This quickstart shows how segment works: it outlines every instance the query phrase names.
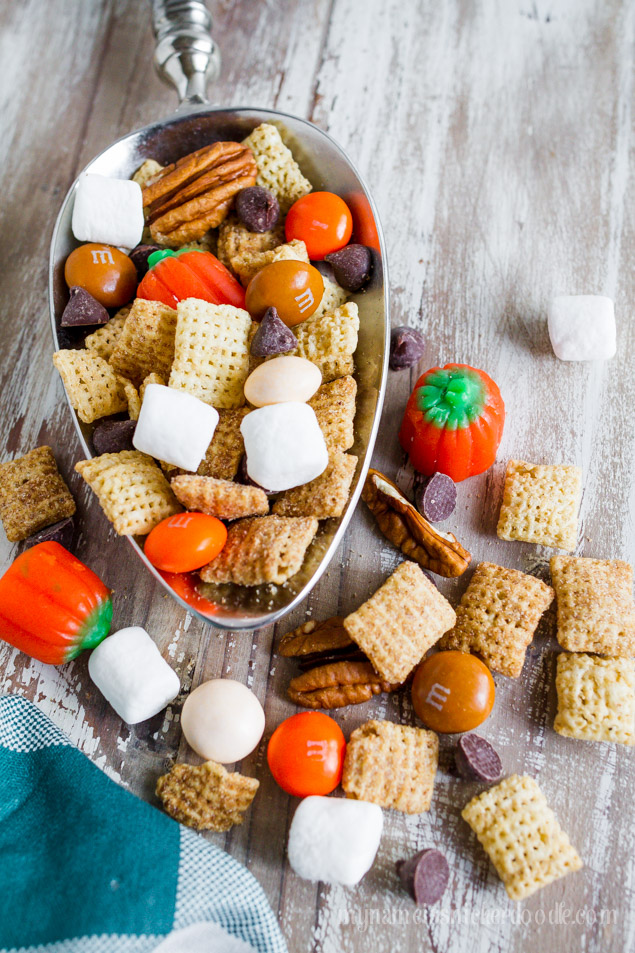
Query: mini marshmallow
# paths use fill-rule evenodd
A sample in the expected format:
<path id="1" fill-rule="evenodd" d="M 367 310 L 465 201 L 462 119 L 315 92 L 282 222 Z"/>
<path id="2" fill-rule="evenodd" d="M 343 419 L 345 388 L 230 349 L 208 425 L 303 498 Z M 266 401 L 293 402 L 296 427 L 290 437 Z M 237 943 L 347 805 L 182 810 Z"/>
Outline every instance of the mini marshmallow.
<path id="1" fill-rule="evenodd" d="M 550 303 L 548 314 L 548 327 L 551 343 L 556 356 L 563 361 L 579 361 L 604 360 L 612 358 L 616 352 L 616 330 L 613 301 L 609 297 L 593 295 L 563 295 L 554 297 Z"/>
<path id="2" fill-rule="evenodd" d="M 151 718 L 167 706 L 177 695 L 180 689 L 179 677 L 163 658 L 149 634 L 142 627 L 132 626 L 118 631 L 102 641 L 93 651 L 88 662 L 89 674 L 94 683 L 124 722 L 133 725 Z"/>
<path id="3" fill-rule="evenodd" d="M 288 860 L 294 872 L 303 879 L 353 886 L 359 882 L 372 865 L 378 849 L 383 825 L 382 809 L 376 804 L 357 800 L 317 796 L 309 796 L 302 801 L 296 811 L 290 828 L 288 846 Z"/>
<path id="4" fill-rule="evenodd" d="M 133 444 L 136 449 L 167 463 L 192 472 L 196 471 L 212 439 L 219 420 L 218 411 L 192 395 L 180 390 L 153 383 L 146 386 L 142 405 L 133 438 Z"/>
<path id="5" fill-rule="evenodd" d="M 248 476 L 259 485 L 272 492 L 278 492 L 310 482 L 322 473 L 328 465 L 328 453 L 323 435 L 313 410 L 308 404 L 299 402 L 286 402 L 267 405 L 257 409 L 243 417 L 241 431 L 244 439 Z"/>
<path id="6" fill-rule="evenodd" d="M 80 177 L 75 195 L 72 219 L 72 230 L 75 238 L 81 241 L 103 243 L 130 249 L 135 247 L 141 240 L 144 224 L 144 220 L 141 188 L 137 183 L 130 180 L 111 178 L 96 174 L 85 174 Z"/>

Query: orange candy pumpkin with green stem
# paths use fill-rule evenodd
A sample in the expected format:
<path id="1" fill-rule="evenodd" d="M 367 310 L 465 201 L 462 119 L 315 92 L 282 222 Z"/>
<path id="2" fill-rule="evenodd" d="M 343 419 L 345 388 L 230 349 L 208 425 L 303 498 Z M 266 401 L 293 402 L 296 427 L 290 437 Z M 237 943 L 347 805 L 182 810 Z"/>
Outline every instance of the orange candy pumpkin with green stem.
<path id="1" fill-rule="evenodd" d="M 504 403 L 497 384 L 483 371 L 464 364 L 449 364 L 442 367 L 432 368 L 420 377 L 408 401 L 399 434 L 400 445 L 408 453 L 414 469 L 426 476 L 441 471 L 457 482 L 486 471 L 493 463 L 502 437 L 505 415 Z"/>

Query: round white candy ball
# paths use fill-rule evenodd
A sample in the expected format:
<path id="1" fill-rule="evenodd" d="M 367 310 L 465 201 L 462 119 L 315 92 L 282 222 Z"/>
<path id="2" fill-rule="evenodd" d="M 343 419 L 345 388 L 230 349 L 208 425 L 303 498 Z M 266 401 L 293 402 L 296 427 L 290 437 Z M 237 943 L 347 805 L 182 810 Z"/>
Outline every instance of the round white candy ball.
<path id="1" fill-rule="evenodd" d="M 184 735 L 189 745 L 203 758 L 225 764 L 233 763 L 241 760 L 254 750 L 263 735 L 265 724 L 265 717 L 263 709 L 255 695 L 244 685 L 234 680 L 224 678 L 207 681 L 196 688 L 187 698 L 182 709 L 181 722 Z"/>

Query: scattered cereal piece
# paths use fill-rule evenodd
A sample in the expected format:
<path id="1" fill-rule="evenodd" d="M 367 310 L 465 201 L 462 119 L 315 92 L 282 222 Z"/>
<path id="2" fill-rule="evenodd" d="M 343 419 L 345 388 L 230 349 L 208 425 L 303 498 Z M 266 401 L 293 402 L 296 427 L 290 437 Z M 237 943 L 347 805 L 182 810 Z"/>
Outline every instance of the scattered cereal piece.
<path id="1" fill-rule="evenodd" d="M 635 663 L 632 659 L 600 658 L 582 653 L 570 654 L 562 653 L 558 655 L 556 685 L 558 696 L 558 709 L 554 724 L 555 731 L 564 736 L 583 740 L 619 743 L 631 746 L 635 744 Z"/>
<path id="2" fill-rule="evenodd" d="M 141 400 L 139 392 L 132 382 L 118 374 L 118 379 L 127 402 L 128 415 L 131 420 L 136 422 L 138 420 L 141 408 Z"/>
<path id="3" fill-rule="evenodd" d="M 259 786 L 259 780 L 236 773 L 229 773 L 223 766 L 211 760 L 199 766 L 177 764 L 157 781 L 156 792 L 168 814 L 179 822 L 198 830 L 226 831 L 243 822 L 243 815 L 250 806 Z"/>
<path id="4" fill-rule="evenodd" d="M 288 490 L 277 500 L 273 507 L 273 513 L 277 515 L 298 517 L 313 516 L 320 520 L 342 515 L 350 494 L 350 488 L 357 464 L 357 457 L 338 450 L 332 450 L 329 456 L 329 464 L 322 474 L 310 482 Z"/>
<path id="5" fill-rule="evenodd" d="M 263 123 L 254 129 L 242 144 L 250 148 L 255 158 L 258 169 L 256 184 L 271 191 L 278 199 L 282 213 L 285 214 L 295 201 L 312 190 L 311 184 L 302 174 L 291 152 L 284 143 L 276 127 L 267 123 Z"/>
<path id="6" fill-rule="evenodd" d="M 25 539 L 38 531 L 74 514 L 76 510 L 75 502 L 66 484 L 60 474 L 51 447 L 41 445 L 16 459 L 0 464 L 0 516 L 9 542 L 15 542 Z"/>
<path id="7" fill-rule="evenodd" d="M 462 811 L 462 815 L 475 833 L 489 856 L 511 899 L 522 900 L 557 879 L 581 868 L 583 864 L 557 820 L 535 780 L 528 776 L 512 775 L 471 800 Z"/>
<path id="8" fill-rule="evenodd" d="M 324 290 L 319 305 L 311 317 L 318 318 L 327 313 L 334 311 L 344 305 L 349 294 L 341 287 L 327 276 L 323 275 Z"/>
<path id="9" fill-rule="evenodd" d="M 178 303 L 174 361 L 169 380 L 169 386 L 184 390 L 218 409 L 228 409 L 241 407 L 245 401 L 243 390 L 244 383 L 249 371 L 249 336 L 252 322 L 248 312 L 226 305 L 217 305 L 191 298 Z"/>
<path id="10" fill-rule="evenodd" d="M 172 479 L 171 486 L 177 498 L 187 509 L 208 514 L 223 520 L 228 520 L 265 515 L 270 511 L 267 496 L 260 488 L 238 484 L 230 481 L 189 474 L 182 474 Z"/>
<path id="11" fill-rule="evenodd" d="M 317 392 L 309 402 L 315 413 L 319 425 L 323 433 L 328 450 L 335 447 L 345 451 L 354 445 L 354 420 L 356 408 L 357 383 L 351 375 L 342 377 L 321 385 Z"/>
<path id="12" fill-rule="evenodd" d="M 139 395 L 142 403 L 144 399 L 146 388 L 151 384 L 166 386 L 167 382 L 160 374 L 153 372 L 144 379 L 139 389 Z"/>
<path id="13" fill-rule="evenodd" d="M 586 361 L 611 359 L 616 353 L 616 331 L 613 300 L 605 296 L 593 295 L 563 295 L 554 297 L 550 303 L 548 313 L 548 327 L 550 339 L 555 355 L 562 361 Z"/>
<path id="14" fill-rule="evenodd" d="M 118 340 L 122 332 L 125 321 L 131 309 L 128 305 L 117 311 L 115 315 L 108 321 L 108 323 L 91 334 L 84 339 L 84 344 L 86 348 L 96 353 L 106 361 L 109 361 Z"/>
<path id="15" fill-rule="evenodd" d="M 344 618 L 344 626 L 349 635 L 368 657 L 378 673 L 389 683 L 402 683 L 425 654 L 456 621 L 455 613 L 449 603 L 426 577 L 420 567 L 410 561 L 403 561 L 378 590 L 358 610 Z"/>
<path id="16" fill-rule="evenodd" d="M 160 175 L 164 168 L 160 163 L 155 160 L 150 158 L 145 160 L 132 177 L 132 181 L 136 182 L 142 189 L 146 188 L 155 179 Z"/>
<path id="17" fill-rule="evenodd" d="M 370 720 L 353 731 L 348 741 L 344 763 L 342 785 L 347 797 L 374 803 L 410 814 L 422 813 L 430 808 L 436 771 L 438 763 L 438 739 L 435 733 L 427 730 L 380 720 Z"/>
<path id="18" fill-rule="evenodd" d="M 174 357 L 177 312 L 161 302 L 138 298 L 134 302 L 125 322 L 124 326 L 110 358 L 110 363 L 117 373 L 129 379 L 138 387 L 149 374 L 157 373 L 166 380 L 169 376 Z"/>
<path id="19" fill-rule="evenodd" d="M 84 423 L 90 423 L 97 419 L 127 410 L 127 401 L 117 376 L 109 364 L 92 350 L 69 350 L 57 351 L 53 356 L 53 362 L 59 373 L 72 406 L 76 410 L 79 417 Z"/>
<path id="20" fill-rule="evenodd" d="M 116 533 L 120 535 L 146 535 L 163 519 L 182 510 L 174 496 L 165 477 L 155 462 L 145 454 L 134 450 L 107 454 L 92 459 L 78 462 L 75 467 L 95 493 L 106 516 L 113 524 Z"/>
<path id="21" fill-rule="evenodd" d="M 304 242 L 296 239 L 288 243 L 281 244 L 273 248 L 259 252 L 255 252 L 233 257 L 232 266 L 239 276 L 243 285 L 247 286 L 253 277 L 266 266 L 275 262 L 291 260 L 310 263 Z"/>
<path id="22" fill-rule="evenodd" d="M 574 652 L 589 652 L 616 657 L 630 657 L 635 655 L 635 605 L 632 594 L 633 580 L 633 567 L 624 561 L 556 556 L 550 560 L 552 579 L 557 601 L 557 639 L 564 649 Z"/>
<path id="23" fill-rule="evenodd" d="M 503 499 L 496 533 L 501 539 L 522 541 L 561 548 L 570 551 L 574 550 L 577 542 L 577 518 L 582 490 L 580 467 L 571 466 L 530 464 L 522 461 L 510 460 L 507 466 Z"/>
<path id="24" fill-rule="evenodd" d="M 256 255 L 271 250 L 284 242 L 284 226 L 280 224 L 271 230 L 261 233 L 254 233 L 238 222 L 236 216 L 231 214 L 219 225 L 217 256 L 222 263 L 238 275 L 242 281 L 243 277 L 238 271 L 238 267 L 243 260 L 250 261 Z"/>
<path id="25" fill-rule="evenodd" d="M 282 584 L 300 570 L 307 549 L 318 529 L 318 520 L 311 518 L 284 518 L 276 515 L 239 520 L 229 527 L 227 541 L 219 556 L 200 571 L 201 578 L 204 582 L 223 583 L 232 582 L 239 585 L 256 586 L 265 583 Z"/>
<path id="26" fill-rule="evenodd" d="M 294 353 L 315 363 L 321 370 L 324 383 L 352 373 L 354 367 L 353 355 L 357 347 L 359 324 L 358 307 L 352 302 L 320 316 L 314 315 L 295 327 L 295 333 L 298 340 L 298 347 Z"/>
<path id="27" fill-rule="evenodd" d="M 541 617 L 553 600 L 554 591 L 539 579 L 516 570 L 506 568 L 482 561 L 477 567 L 456 611 L 456 625 L 441 641 L 440 648 L 478 654 L 491 670 L 513 678 L 520 676 L 524 662 L 526 649 L 531 642 Z"/>

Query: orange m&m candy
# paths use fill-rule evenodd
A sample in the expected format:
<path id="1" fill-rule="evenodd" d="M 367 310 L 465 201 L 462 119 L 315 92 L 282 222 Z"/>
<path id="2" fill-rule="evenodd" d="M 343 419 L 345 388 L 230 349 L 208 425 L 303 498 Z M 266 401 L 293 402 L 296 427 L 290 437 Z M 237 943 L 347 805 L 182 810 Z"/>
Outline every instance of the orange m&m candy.
<path id="1" fill-rule="evenodd" d="M 260 320 L 269 307 L 275 307 L 279 316 L 287 326 L 297 325 L 313 314 L 320 304 L 324 291 L 324 284 L 322 276 L 318 270 L 311 265 L 301 261 L 289 260 L 282 260 L 266 266 L 254 276 L 247 287 L 245 308 L 255 320 Z"/>
<path id="2" fill-rule="evenodd" d="M 428 728 L 441 733 L 458 733 L 474 730 L 490 715 L 495 699 L 495 684 L 487 666 L 473 655 L 456 651 L 441 651 L 425 659 L 417 668 L 412 686 L 412 700 L 416 714 Z"/>
<path id="3" fill-rule="evenodd" d="M 137 286 L 137 272 L 134 264 L 130 258 L 114 246 L 94 243 L 88 243 L 78 247 L 69 255 L 65 263 L 64 276 L 69 287 L 78 286 L 84 289 L 106 308 L 117 308 L 126 304 L 134 297 Z"/>

